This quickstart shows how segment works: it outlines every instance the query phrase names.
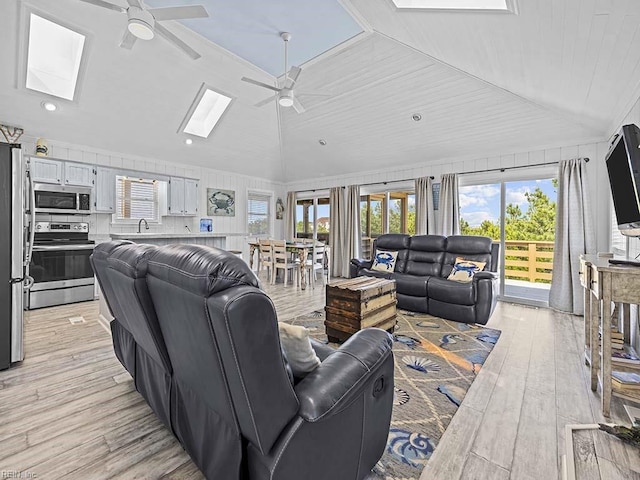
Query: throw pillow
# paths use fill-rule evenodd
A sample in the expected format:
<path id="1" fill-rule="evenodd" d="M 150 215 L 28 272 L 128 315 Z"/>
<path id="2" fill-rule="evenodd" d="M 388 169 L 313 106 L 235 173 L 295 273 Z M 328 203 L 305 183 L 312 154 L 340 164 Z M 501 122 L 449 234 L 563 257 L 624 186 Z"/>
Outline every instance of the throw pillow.
<path id="1" fill-rule="evenodd" d="M 461 282 L 471 282 L 475 273 L 483 270 L 486 265 L 486 262 L 482 262 L 467 260 L 457 256 L 456 261 L 450 274 L 446 279 Z"/>
<path id="2" fill-rule="evenodd" d="M 371 269 L 373 270 L 385 272 L 392 272 L 394 271 L 398 253 L 397 251 L 385 251 L 376 249 L 376 252 L 373 261 Z"/>
<path id="3" fill-rule="evenodd" d="M 315 353 L 310 342 L 308 329 L 302 326 L 295 326 L 282 322 L 278 322 L 280 341 L 294 376 L 298 378 L 302 378 L 319 366 L 321 362 Z"/>

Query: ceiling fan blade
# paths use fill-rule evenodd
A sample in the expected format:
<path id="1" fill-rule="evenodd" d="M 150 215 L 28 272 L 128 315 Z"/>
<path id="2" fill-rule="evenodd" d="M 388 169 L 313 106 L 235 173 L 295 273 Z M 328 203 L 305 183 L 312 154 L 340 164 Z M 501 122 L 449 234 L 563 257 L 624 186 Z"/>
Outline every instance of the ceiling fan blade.
<path id="1" fill-rule="evenodd" d="M 296 91 L 296 94 L 300 96 L 302 95 L 309 96 L 325 97 L 329 97 L 333 96 L 333 94 L 320 92 L 300 92 Z"/>
<path id="2" fill-rule="evenodd" d="M 127 0 L 127 2 L 130 6 L 134 7 L 143 8 L 139 0 Z"/>
<path id="3" fill-rule="evenodd" d="M 293 109 L 299 114 L 305 112 L 305 108 L 303 106 L 295 96 L 293 98 Z"/>
<path id="4" fill-rule="evenodd" d="M 253 79 L 246 77 L 242 77 L 241 80 L 258 86 L 272 90 L 279 93 L 281 89 Z"/>
<path id="5" fill-rule="evenodd" d="M 265 105 L 277 99 L 278 98 L 278 94 L 275 95 L 270 97 L 266 99 L 255 104 L 256 107 L 260 107 Z"/>
<path id="6" fill-rule="evenodd" d="M 182 50 L 194 60 L 198 59 L 201 55 L 180 39 L 159 23 L 156 23 L 154 28 L 156 32 L 162 36 L 167 40 L 172 43 L 177 47 Z"/>
<path id="7" fill-rule="evenodd" d="M 127 29 L 120 43 L 120 47 L 131 50 L 137 38 Z"/>
<path id="8" fill-rule="evenodd" d="M 80 0 L 82 1 L 93 5 L 98 6 L 112 10 L 117 11 L 121 13 L 125 13 L 126 9 L 108 2 L 101 0 Z"/>
<path id="9" fill-rule="evenodd" d="M 287 88 L 292 88 L 295 84 L 302 70 L 300 67 L 294 66 L 289 70 L 287 77 L 289 81 L 286 83 L 288 83 Z"/>
<path id="10" fill-rule="evenodd" d="M 187 6 L 168 7 L 147 9 L 147 11 L 152 14 L 156 21 L 202 18 L 209 17 L 208 13 L 204 6 L 200 5 L 193 5 Z"/>

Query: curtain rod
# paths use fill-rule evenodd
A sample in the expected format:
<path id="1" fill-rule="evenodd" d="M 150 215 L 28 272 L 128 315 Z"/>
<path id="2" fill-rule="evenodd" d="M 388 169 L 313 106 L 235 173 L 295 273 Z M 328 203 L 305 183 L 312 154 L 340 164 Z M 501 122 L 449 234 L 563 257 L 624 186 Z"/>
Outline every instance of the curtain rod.
<path id="1" fill-rule="evenodd" d="M 559 164 L 561 161 L 553 161 L 555 162 L 550 162 L 528 165 L 524 165 L 509 167 L 502 167 L 490 169 L 471 171 L 456 173 L 459 175 L 493 172 L 503 172 L 506 170 L 544 166 Z M 389 183 L 397 183 L 415 180 L 415 178 L 411 178 L 409 179 L 396 180 L 390 181 L 374 182 L 359 184 L 359 186 L 386 185 Z M 318 190 L 324 190 L 332 188 L 330 187 L 321 189 L 312 189 L 295 191 L 297 192 L 294 193 L 315 192 Z M 591 160 L 587 157 L 583 157 L 587 163 Z M 433 180 L 434 176 L 429 177 Z M 341 186 L 341 188 L 345 188 L 345 186 Z"/>
<path id="2" fill-rule="evenodd" d="M 556 161 L 552 162 L 540 163 L 528 165 L 524 165 L 509 167 L 501 167 L 490 169 L 462 172 L 458 173 L 458 175 L 463 175 L 480 173 L 495 172 L 503 172 L 506 170 L 516 169 L 523 168 L 528 168 L 541 166 L 545 166 L 559 164 L 561 161 Z M 587 157 L 583 157 L 587 163 L 591 160 Z"/>
<path id="3" fill-rule="evenodd" d="M 411 181 L 415 181 L 415 178 L 411 178 L 407 179 L 395 180 L 387 181 L 371 182 L 357 185 L 361 187 L 363 186 L 380 185 L 386 185 L 390 183 L 397 183 Z M 295 191 L 297 192 L 294 193 L 315 192 L 318 190 L 326 190 L 334 187 L 328 187 L 326 188 L 312 189 Z M 429 178 L 434 179 L 434 176 L 430 176 Z M 345 186 L 341 186 L 340 188 L 345 188 Z"/>

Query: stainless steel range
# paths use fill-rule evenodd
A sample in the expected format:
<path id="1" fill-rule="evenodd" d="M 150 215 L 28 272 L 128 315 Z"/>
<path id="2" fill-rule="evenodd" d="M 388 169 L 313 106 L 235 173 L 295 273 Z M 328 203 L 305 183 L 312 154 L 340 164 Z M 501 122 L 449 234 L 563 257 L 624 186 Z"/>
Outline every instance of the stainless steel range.
<path id="1" fill-rule="evenodd" d="M 90 300 L 94 299 L 94 274 L 89 260 L 94 248 L 94 242 L 88 239 L 89 229 L 88 223 L 82 222 L 34 222 L 34 234 L 33 251 L 29 271 L 35 282 L 29 291 L 28 308 L 32 309 Z"/>

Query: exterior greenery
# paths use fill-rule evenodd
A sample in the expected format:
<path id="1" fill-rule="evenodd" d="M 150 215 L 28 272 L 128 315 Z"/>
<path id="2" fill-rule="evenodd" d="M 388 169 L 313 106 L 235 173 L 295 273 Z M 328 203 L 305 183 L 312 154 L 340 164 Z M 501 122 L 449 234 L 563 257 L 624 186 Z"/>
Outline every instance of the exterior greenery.
<path id="1" fill-rule="evenodd" d="M 553 241 L 555 233 L 556 204 L 538 186 L 531 192 L 525 193 L 528 203 L 527 209 L 524 213 L 518 205 L 508 204 L 506 208 L 505 225 L 505 240 Z M 486 220 L 476 227 L 470 226 L 468 222 L 461 218 L 461 233 L 465 235 L 477 235 L 488 236 L 495 240 L 500 240 L 500 220 L 493 222 Z"/>

